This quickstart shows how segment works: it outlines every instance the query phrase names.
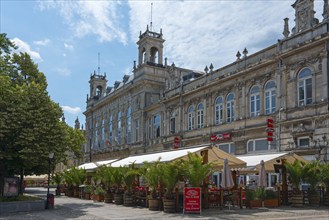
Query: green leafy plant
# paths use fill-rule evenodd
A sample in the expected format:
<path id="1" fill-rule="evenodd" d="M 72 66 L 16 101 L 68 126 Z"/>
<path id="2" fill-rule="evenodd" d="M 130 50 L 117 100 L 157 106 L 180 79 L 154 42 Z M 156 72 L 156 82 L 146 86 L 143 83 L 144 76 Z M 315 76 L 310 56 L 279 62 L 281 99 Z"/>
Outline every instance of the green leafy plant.
<path id="1" fill-rule="evenodd" d="M 310 184 L 310 188 L 309 189 L 310 193 L 312 193 L 316 192 L 316 188 L 319 183 L 320 183 L 321 179 L 321 169 L 320 162 L 318 161 L 313 161 L 310 163 L 306 164 L 303 168 L 303 175 L 302 177 L 305 182 Z"/>
<path id="2" fill-rule="evenodd" d="M 254 190 L 247 189 L 246 192 L 246 200 L 248 201 L 255 200 L 256 196 L 256 194 Z"/>
<path id="3" fill-rule="evenodd" d="M 291 164 L 292 163 L 287 163 L 285 164 L 286 170 L 289 175 L 289 179 L 291 182 L 294 188 L 297 192 L 300 192 L 299 187 L 302 180 L 303 174 L 303 169 L 304 165 L 298 160 L 295 161 L 295 162 Z"/>
<path id="4" fill-rule="evenodd" d="M 144 166 L 141 173 L 142 173 L 142 176 L 145 180 L 147 184 L 151 189 L 151 196 L 152 198 L 156 198 L 157 196 L 157 189 L 160 184 L 161 184 L 162 180 L 162 167 L 160 160 L 160 159 L 153 163 L 145 162 L 144 161 Z"/>
<path id="5" fill-rule="evenodd" d="M 261 199 L 259 200 L 264 200 L 265 198 L 265 194 L 266 196 L 265 191 L 265 189 L 263 188 L 257 188 L 255 191 L 256 198 Z"/>
<path id="6" fill-rule="evenodd" d="M 132 167 L 125 167 L 123 170 L 124 175 L 123 180 L 124 183 L 126 187 L 126 194 L 130 194 L 132 193 L 132 189 L 136 176 L 139 175 L 139 171 L 134 168 L 134 165 L 130 166 Z"/>
<path id="7" fill-rule="evenodd" d="M 90 185 L 86 185 L 84 191 L 86 193 L 93 193 L 93 187 Z"/>
<path id="8" fill-rule="evenodd" d="M 188 156 L 188 160 L 184 160 L 182 163 L 182 167 L 183 169 L 184 175 L 192 186 L 197 187 L 199 187 L 205 179 L 206 178 L 212 173 L 212 169 L 213 165 L 212 163 L 208 163 L 204 164 L 203 162 L 203 158 L 202 157 L 195 154 L 189 153 Z"/>
<path id="9" fill-rule="evenodd" d="M 277 193 L 275 191 L 271 190 L 265 190 L 265 199 L 277 199 Z"/>
<path id="10" fill-rule="evenodd" d="M 115 189 L 115 193 L 122 193 L 122 187 L 124 176 L 124 168 L 122 167 L 117 167 L 113 168 L 113 182 Z"/>
<path id="11" fill-rule="evenodd" d="M 102 166 L 98 168 L 96 174 L 97 176 L 101 181 L 106 188 L 107 191 L 110 191 L 111 187 L 113 187 L 114 181 L 114 169 L 116 168 L 106 166 Z"/>
<path id="12" fill-rule="evenodd" d="M 95 190 L 94 189 L 94 194 L 97 195 L 105 195 L 106 191 L 100 186 L 97 186 Z"/>
<path id="13" fill-rule="evenodd" d="M 53 175 L 53 180 L 56 184 L 58 190 L 60 188 L 60 184 L 61 184 L 63 179 L 63 175 L 60 173 L 55 173 L 57 174 Z"/>
<path id="14" fill-rule="evenodd" d="M 166 192 L 165 197 L 167 199 L 172 199 L 174 198 L 174 194 L 173 192 L 176 185 L 180 177 L 182 176 L 181 161 L 174 161 L 174 162 L 162 164 L 162 175 L 164 187 L 166 188 Z"/>

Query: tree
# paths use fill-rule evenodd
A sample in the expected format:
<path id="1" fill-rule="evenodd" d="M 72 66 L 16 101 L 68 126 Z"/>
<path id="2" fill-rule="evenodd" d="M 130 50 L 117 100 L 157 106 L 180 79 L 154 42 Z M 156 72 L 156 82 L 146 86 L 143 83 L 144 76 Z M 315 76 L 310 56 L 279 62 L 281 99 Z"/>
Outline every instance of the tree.
<path id="1" fill-rule="evenodd" d="M 16 49 L 15 45 L 6 37 L 6 34 L 0 34 L 0 136 L 0 197 L 2 194 L 4 176 L 21 174 L 21 181 L 24 174 L 40 174 L 48 172 L 48 156 L 49 152 L 55 152 L 55 157 L 53 160 L 53 165 L 59 162 L 66 162 L 66 151 L 72 151 L 78 155 L 83 141 L 83 134 L 79 131 L 75 130 L 60 120 L 63 113 L 58 103 L 53 102 L 47 92 L 47 83 L 45 75 L 38 70 L 38 66 L 31 59 L 27 53 L 11 53 L 11 50 Z"/>

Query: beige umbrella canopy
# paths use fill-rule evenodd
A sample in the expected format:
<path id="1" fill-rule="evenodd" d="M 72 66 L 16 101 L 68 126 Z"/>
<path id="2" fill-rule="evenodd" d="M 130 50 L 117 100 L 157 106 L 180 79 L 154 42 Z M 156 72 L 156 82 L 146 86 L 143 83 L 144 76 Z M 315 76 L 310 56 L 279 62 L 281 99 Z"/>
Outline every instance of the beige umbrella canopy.
<path id="1" fill-rule="evenodd" d="M 225 189 L 230 189 L 234 187 L 234 183 L 230 168 L 228 164 L 228 160 L 226 159 L 224 159 L 224 165 L 222 175 L 221 187 Z"/>
<path id="2" fill-rule="evenodd" d="M 266 179 L 266 175 L 265 168 L 264 164 L 265 164 L 263 160 L 261 160 L 260 165 L 259 174 L 258 187 L 263 188 L 265 188 L 267 186 Z"/>

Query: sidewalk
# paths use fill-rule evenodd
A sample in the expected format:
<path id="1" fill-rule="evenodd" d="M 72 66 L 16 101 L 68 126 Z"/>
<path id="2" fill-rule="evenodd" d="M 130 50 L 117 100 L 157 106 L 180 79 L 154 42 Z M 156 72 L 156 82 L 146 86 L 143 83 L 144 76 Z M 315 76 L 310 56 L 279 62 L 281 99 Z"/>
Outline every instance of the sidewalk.
<path id="1" fill-rule="evenodd" d="M 222 210 L 218 208 L 214 208 L 202 210 L 202 214 L 187 214 L 179 213 L 169 214 L 162 211 L 150 211 L 146 208 L 126 207 L 122 205 L 108 204 L 101 202 L 94 202 L 90 200 L 84 200 L 63 196 L 55 197 L 55 208 L 51 210 L 35 211 L 37 212 L 16 213 L 1 215 L 0 213 L 0 220 L 8 219 L 9 220 L 21 220 L 25 219 L 38 220 L 51 220 L 72 219 L 76 220 L 85 219 L 95 219 L 99 220 L 108 219 L 145 219 L 149 220 L 160 219 L 200 219 L 204 220 L 217 219 L 280 219 L 284 220 L 289 219 L 318 219 L 329 220 L 329 207 L 304 207 L 302 208 L 282 207 L 274 209 L 261 208 L 257 209 L 239 209 L 235 208 L 230 210 L 226 208 Z"/>

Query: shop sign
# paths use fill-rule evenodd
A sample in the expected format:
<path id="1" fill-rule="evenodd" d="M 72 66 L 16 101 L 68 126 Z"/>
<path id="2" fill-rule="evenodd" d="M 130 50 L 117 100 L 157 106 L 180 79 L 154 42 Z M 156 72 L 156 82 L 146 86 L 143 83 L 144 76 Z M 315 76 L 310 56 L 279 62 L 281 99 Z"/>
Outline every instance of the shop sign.
<path id="1" fill-rule="evenodd" d="M 210 140 L 213 141 L 218 141 L 231 139 L 231 133 L 222 133 L 218 134 L 214 134 L 210 136 Z"/>
<path id="2" fill-rule="evenodd" d="M 201 188 L 199 187 L 185 187 L 184 190 L 184 213 L 201 213 Z"/>
<path id="3" fill-rule="evenodd" d="M 19 178 L 17 177 L 12 177 L 10 178 L 4 178 L 4 185 L 3 192 L 3 196 L 7 197 L 11 197 L 18 196 L 18 192 Z"/>

